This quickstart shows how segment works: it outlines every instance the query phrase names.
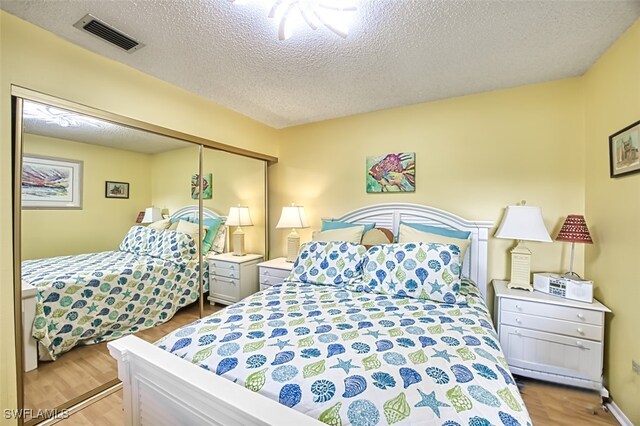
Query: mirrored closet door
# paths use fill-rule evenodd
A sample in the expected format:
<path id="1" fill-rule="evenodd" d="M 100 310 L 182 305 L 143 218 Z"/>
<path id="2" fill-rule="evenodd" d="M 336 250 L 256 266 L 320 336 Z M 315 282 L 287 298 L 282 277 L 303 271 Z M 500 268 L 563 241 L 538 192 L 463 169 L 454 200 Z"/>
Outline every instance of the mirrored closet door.
<path id="1" fill-rule="evenodd" d="M 231 250 L 226 217 L 231 207 L 241 204 L 250 208 L 253 227 L 247 227 L 246 248 L 264 257 L 266 251 L 266 161 L 210 148 L 165 134 L 131 126 L 132 120 L 124 120 L 127 126 L 111 120 L 87 114 L 84 108 L 66 108 L 41 101 L 17 98 L 17 129 L 22 131 L 15 140 L 21 166 L 18 176 L 20 184 L 20 259 L 16 259 L 18 303 L 22 309 L 22 406 L 35 412 L 69 407 L 118 383 L 116 362 L 108 353 L 107 342 L 131 333 L 152 343 L 175 329 L 222 308 L 209 301 L 209 257 Z M 25 424 L 36 424 L 40 419 L 25 419 Z"/>

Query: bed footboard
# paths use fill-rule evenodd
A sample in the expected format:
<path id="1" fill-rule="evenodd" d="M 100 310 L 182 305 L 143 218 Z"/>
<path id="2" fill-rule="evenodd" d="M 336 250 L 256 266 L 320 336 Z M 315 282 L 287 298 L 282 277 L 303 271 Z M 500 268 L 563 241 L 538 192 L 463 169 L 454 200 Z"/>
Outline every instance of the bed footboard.
<path id="1" fill-rule="evenodd" d="M 203 369 L 134 336 L 127 336 L 107 344 L 111 354 L 118 362 L 118 377 L 123 383 L 123 401 L 125 425 L 174 425 L 183 424 L 212 425 L 322 425 L 319 421 L 287 407 Z"/>

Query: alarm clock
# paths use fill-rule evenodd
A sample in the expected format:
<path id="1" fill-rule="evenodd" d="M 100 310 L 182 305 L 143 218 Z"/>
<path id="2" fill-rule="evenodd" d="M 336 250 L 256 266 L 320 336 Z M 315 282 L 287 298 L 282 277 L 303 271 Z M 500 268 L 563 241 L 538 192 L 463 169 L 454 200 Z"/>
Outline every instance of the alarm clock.
<path id="1" fill-rule="evenodd" d="M 593 301 L 593 282 L 588 280 L 582 280 L 576 277 L 570 276 L 562 276 L 557 274 L 547 273 L 533 273 L 534 290 L 553 295 L 569 299 L 590 303 Z"/>

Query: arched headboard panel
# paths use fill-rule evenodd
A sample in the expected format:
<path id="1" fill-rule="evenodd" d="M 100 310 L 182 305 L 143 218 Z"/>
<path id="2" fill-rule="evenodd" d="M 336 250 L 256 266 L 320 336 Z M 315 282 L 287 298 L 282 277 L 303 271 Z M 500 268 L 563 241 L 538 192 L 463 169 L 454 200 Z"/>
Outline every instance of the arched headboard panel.
<path id="1" fill-rule="evenodd" d="M 171 215 L 172 222 L 173 221 L 180 219 L 192 221 L 196 220 L 199 216 L 198 212 L 199 210 L 197 205 L 189 205 L 181 208 L 172 214 Z M 218 214 L 212 210 L 211 210 L 203 206 L 203 219 L 211 219 L 222 218 L 225 222 L 227 217 Z"/>
<path id="2" fill-rule="evenodd" d="M 491 221 L 466 220 L 452 213 L 429 206 L 407 203 L 383 203 L 359 208 L 334 219 L 357 224 L 374 224 L 378 227 L 391 229 L 397 238 L 400 222 L 422 224 L 436 226 L 454 230 L 471 232 L 470 238 L 471 242 L 463 263 L 463 276 L 473 279 L 486 301 L 488 280 L 487 274 L 488 254 L 488 230 L 495 224 Z"/>

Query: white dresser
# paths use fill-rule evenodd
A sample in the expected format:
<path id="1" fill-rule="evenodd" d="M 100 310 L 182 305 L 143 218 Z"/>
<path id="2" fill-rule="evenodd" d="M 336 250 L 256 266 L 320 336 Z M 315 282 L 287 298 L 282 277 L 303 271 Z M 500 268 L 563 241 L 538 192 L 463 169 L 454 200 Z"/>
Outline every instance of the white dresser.
<path id="1" fill-rule="evenodd" d="M 273 285 L 284 282 L 282 281 L 289 276 L 294 262 L 287 262 L 286 258 L 282 257 L 263 262 L 258 264 L 259 270 L 259 276 L 260 290 L 264 290 Z"/>
<path id="2" fill-rule="evenodd" d="M 209 267 L 209 300 L 212 304 L 216 303 L 227 304 L 233 304 L 258 291 L 258 275 L 257 264 L 263 260 L 263 256 L 258 254 L 247 254 L 243 256 L 236 256 L 231 253 L 225 253 L 217 255 L 211 255 L 206 257 Z"/>
<path id="3" fill-rule="evenodd" d="M 492 280 L 495 291 L 494 318 L 502 347 L 511 371 L 515 374 L 569 385 L 598 390 L 606 394 L 602 384 L 604 335 L 604 315 L 611 310 L 596 300 L 591 303 L 579 302 L 535 291 L 531 292 L 519 289 L 507 289 L 508 281 Z"/>

